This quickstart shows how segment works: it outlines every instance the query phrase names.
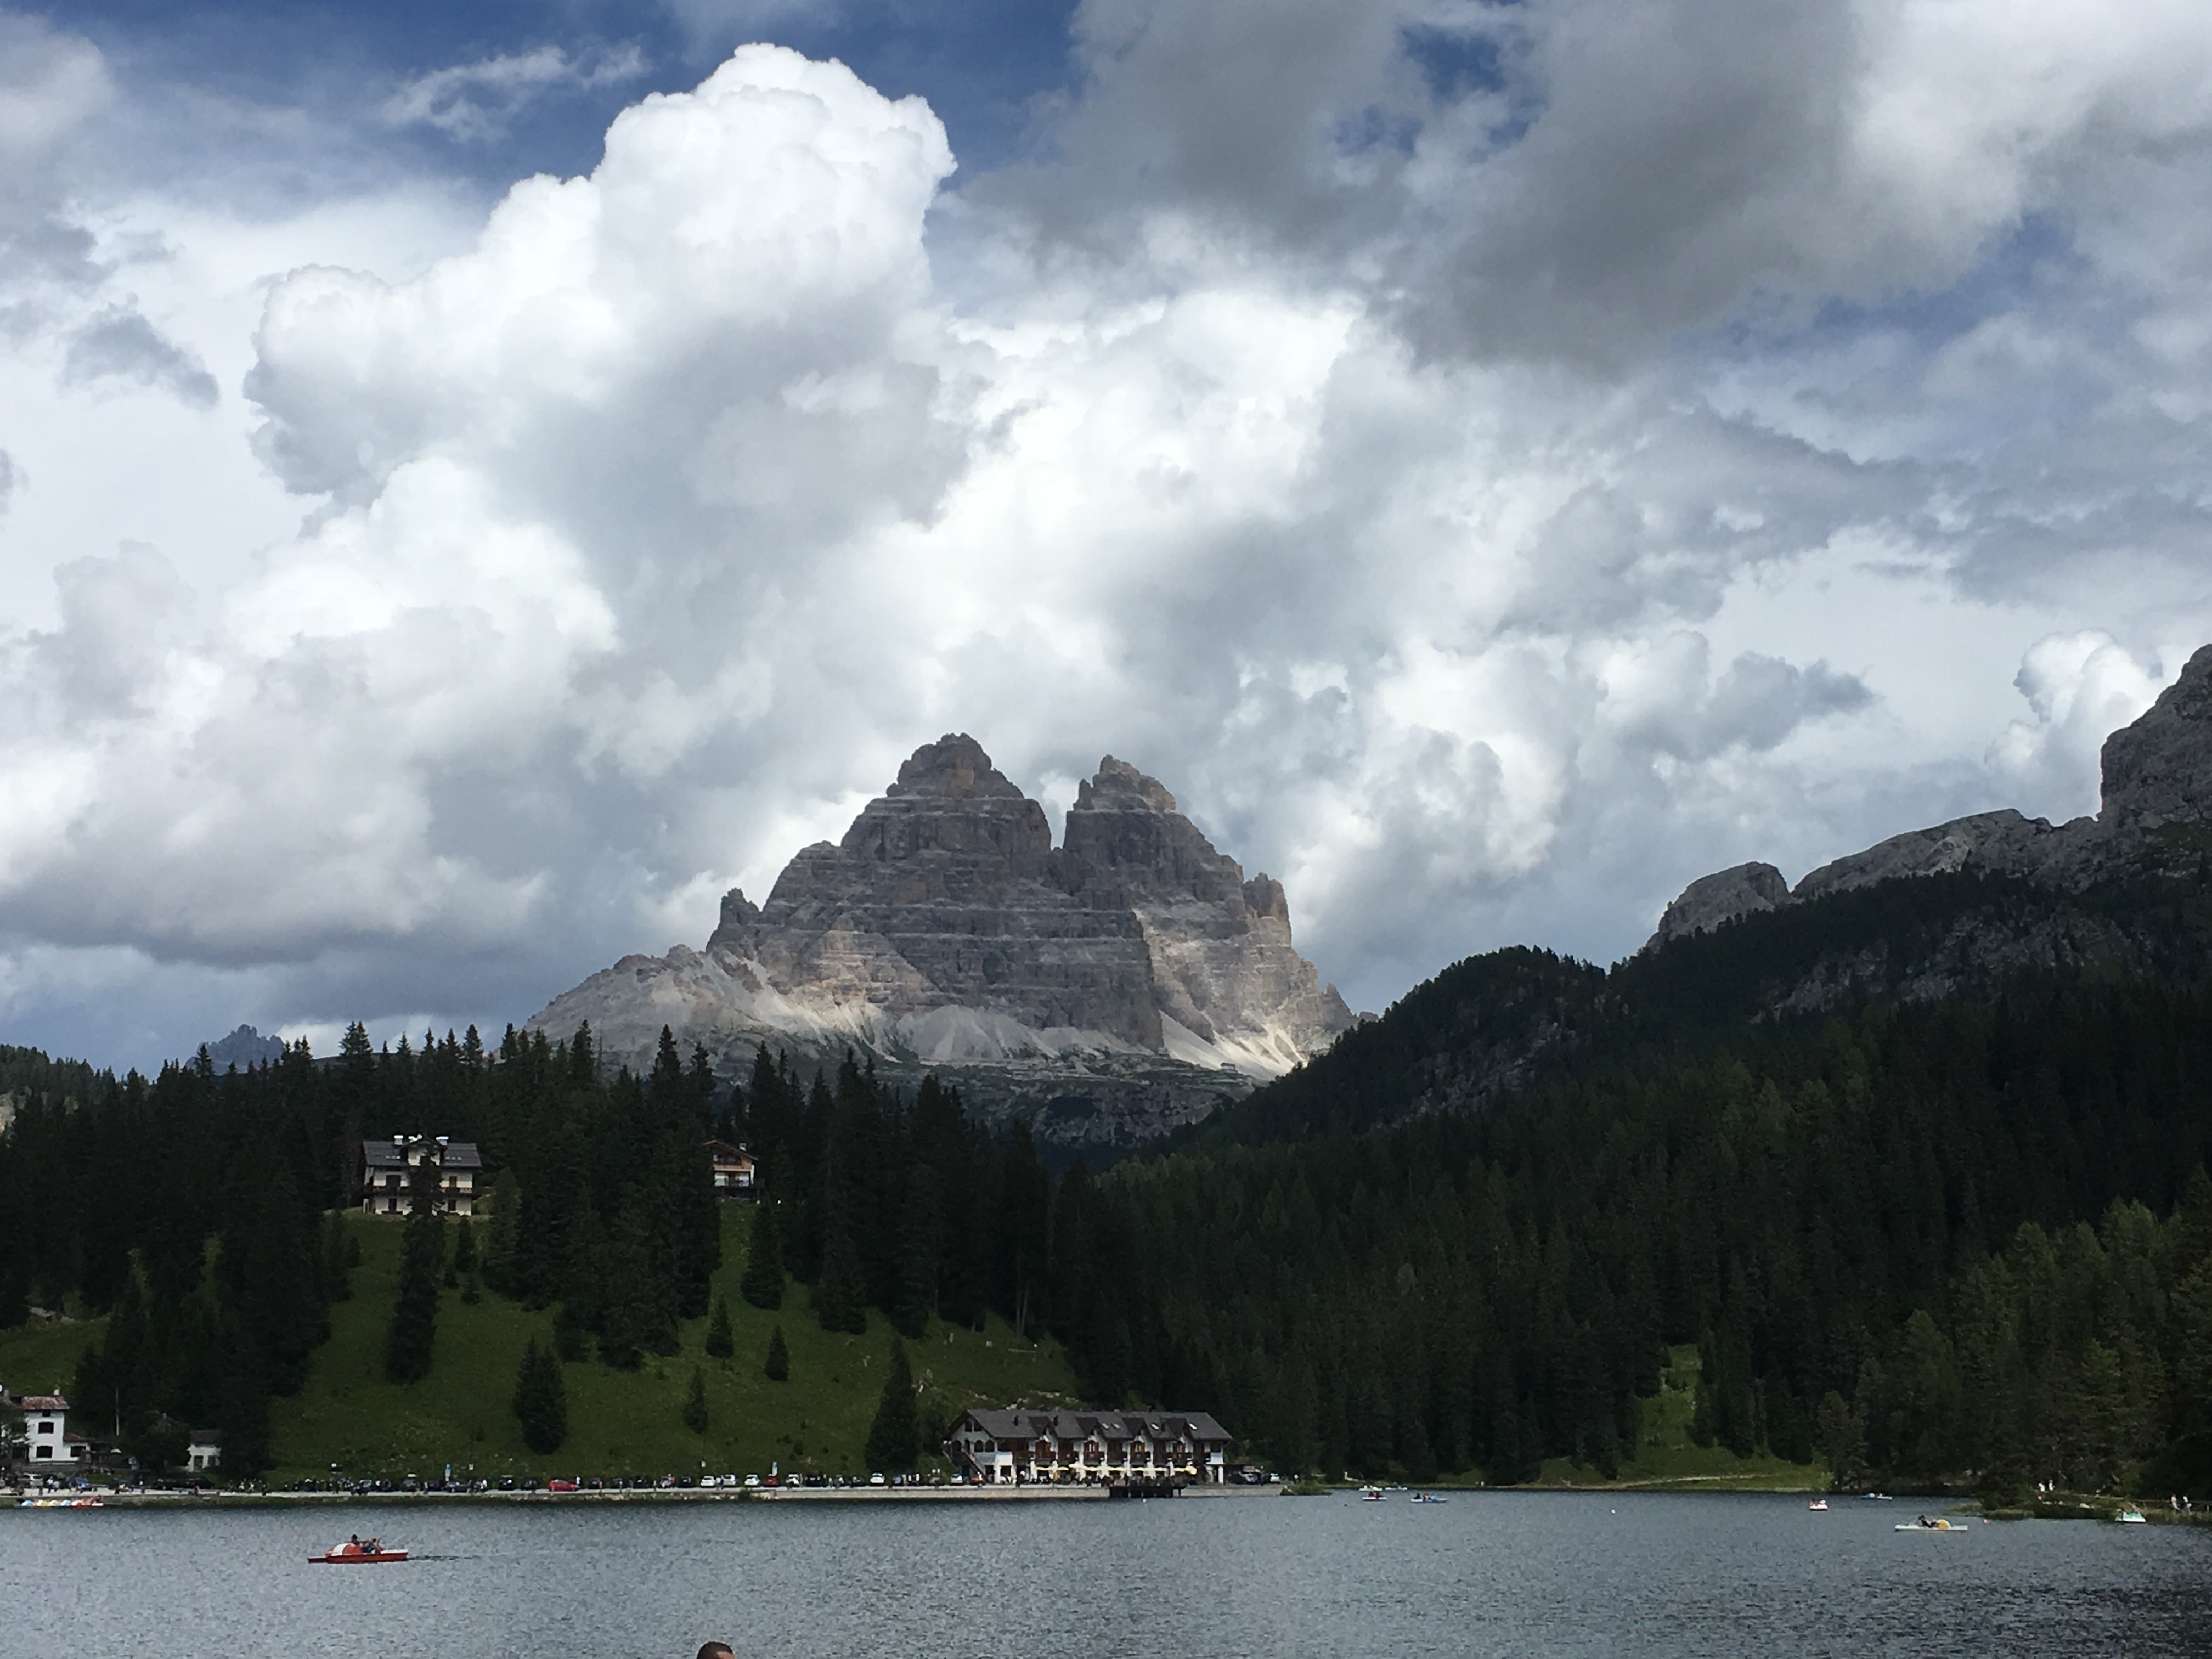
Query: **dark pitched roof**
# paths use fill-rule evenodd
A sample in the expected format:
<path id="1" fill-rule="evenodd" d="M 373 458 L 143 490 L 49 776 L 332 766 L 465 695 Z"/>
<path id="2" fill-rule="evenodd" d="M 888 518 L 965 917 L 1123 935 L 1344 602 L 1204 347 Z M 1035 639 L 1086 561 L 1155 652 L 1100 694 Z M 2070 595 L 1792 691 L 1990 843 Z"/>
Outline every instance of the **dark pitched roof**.
<path id="1" fill-rule="evenodd" d="M 1133 1438 L 1228 1442 L 1234 1437 L 1208 1413 L 1177 1412 L 1047 1412 L 971 1408 L 965 1415 L 995 1441 L 1032 1439 L 1048 1435 L 1058 1440 L 1080 1441 L 1094 1437 L 1107 1441 L 1126 1441 Z"/>
<path id="2" fill-rule="evenodd" d="M 365 1164 L 371 1169 L 405 1169 L 405 1153 L 416 1140 L 397 1138 L 380 1138 L 362 1140 L 362 1153 Z M 477 1145 L 463 1141 L 450 1141 L 440 1148 L 440 1168 L 475 1170 L 483 1167 Z"/>

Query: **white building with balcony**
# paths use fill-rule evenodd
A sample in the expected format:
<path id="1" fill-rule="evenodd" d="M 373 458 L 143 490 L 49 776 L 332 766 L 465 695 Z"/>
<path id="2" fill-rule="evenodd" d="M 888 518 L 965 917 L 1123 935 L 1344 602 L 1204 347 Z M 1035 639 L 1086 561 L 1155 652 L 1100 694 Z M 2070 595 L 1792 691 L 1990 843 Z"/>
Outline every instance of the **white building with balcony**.
<path id="1" fill-rule="evenodd" d="M 1108 1484 L 1137 1479 L 1224 1484 L 1231 1435 L 1208 1413 L 1174 1412 L 1102 1413 L 972 1409 L 963 1413 L 951 1431 L 948 1446 L 962 1472 L 985 1483 Z"/>
<path id="2" fill-rule="evenodd" d="M 413 1171 L 427 1164 L 434 1170 L 441 1209 L 448 1215 L 471 1216 L 483 1171 L 482 1159 L 476 1144 L 450 1140 L 447 1136 L 394 1136 L 362 1141 L 362 1208 L 369 1214 L 404 1216 L 410 1211 Z"/>

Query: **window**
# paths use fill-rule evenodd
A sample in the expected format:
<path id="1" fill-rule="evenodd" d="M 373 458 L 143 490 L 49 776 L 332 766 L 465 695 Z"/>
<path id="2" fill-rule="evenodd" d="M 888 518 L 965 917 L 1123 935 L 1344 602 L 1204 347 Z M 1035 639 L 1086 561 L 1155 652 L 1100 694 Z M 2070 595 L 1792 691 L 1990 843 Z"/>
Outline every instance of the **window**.
<path id="1" fill-rule="evenodd" d="M 56 1431 L 56 1425 L 52 1419 L 41 1419 L 38 1425 L 37 1433 L 51 1435 Z"/>
<path id="2" fill-rule="evenodd" d="M 50 1445 L 41 1445 L 35 1449 L 34 1457 L 38 1459 L 52 1459 L 53 1453 L 53 1448 Z"/>

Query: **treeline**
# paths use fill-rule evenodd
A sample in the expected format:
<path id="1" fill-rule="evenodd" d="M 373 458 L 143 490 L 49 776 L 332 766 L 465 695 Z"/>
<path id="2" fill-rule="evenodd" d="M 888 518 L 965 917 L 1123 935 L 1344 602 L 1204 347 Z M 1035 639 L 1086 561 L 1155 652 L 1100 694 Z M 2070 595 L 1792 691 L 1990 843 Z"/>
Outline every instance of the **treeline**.
<path id="1" fill-rule="evenodd" d="M 2203 1495 L 2212 1488 L 2212 1184 L 2200 1165 L 2165 1220 L 2137 1200 L 2116 1201 L 2094 1228 L 2083 1222 L 2055 1231 L 2026 1222 L 2002 1251 L 1973 1262 L 1954 1279 L 1946 1321 L 1918 1309 L 1862 1364 L 1853 1389 L 1825 1395 L 1817 1412 L 1820 1446 L 1841 1483 L 1854 1484 L 1888 1470 L 1926 1479 L 1972 1471 L 1985 1499 L 2017 1505 L 2035 1484 L 2091 1492 L 2130 1486 L 2144 1496 Z"/>
<path id="2" fill-rule="evenodd" d="M 1735 1449 L 1808 1461 L 1825 1444 L 1847 1479 L 2017 1478 L 2109 1484 L 2208 1429 L 2203 1186 L 2183 1184 L 2212 1154 L 2212 992 L 2108 983 L 1987 1005 L 1869 1007 L 1855 1023 L 1749 1036 L 1705 1057 L 1589 1073 L 1478 1115 L 1437 1115 L 1390 1130 L 1191 1152 L 1064 1182 L 1055 1214 L 1056 1316 L 1091 1392 L 1201 1403 L 1286 1466 L 1371 1474 L 1482 1468 L 1494 1481 L 1530 1479 L 1545 1457 L 1574 1457 L 1609 1474 L 1632 1452 L 1668 1346 L 1696 1343 L 1704 1360 L 1698 1432 Z"/>
<path id="3" fill-rule="evenodd" d="M 220 1428 L 228 1460 L 250 1474 L 267 1461 L 269 1397 L 297 1390 L 313 1352 L 328 1335 L 328 1304 L 346 1293 L 343 1244 L 324 1215 L 334 1187 L 323 1080 L 302 1052 L 251 1077 L 216 1078 L 209 1066 L 167 1066 L 157 1079 L 72 1078 L 70 1093 L 27 1092 L 0 1144 L 0 1327 L 23 1322 L 33 1305 L 110 1314 L 109 1329 L 73 1378 L 8 1379 L 15 1386 L 65 1387 L 80 1414 L 72 1423 L 97 1440 L 113 1438 L 147 1468 L 161 1469 L 181 1461 L 189 1430 Z"/>
<path id="4" fill-rule="evenodd" d="M 994 1310 L 1032 1336 L 1048 1325 L 1053 1183 L 1022 1128 L 996 1141 L 932 1078 L 909 1100 L 848 1055 L 833 1073 L 805 1075 L 761 1049 L 746 1085 L 719 1085 L 702 1048 L 684 1060 L 667 1032 L 647 1074 L 604 1066 L 588 1027 L 565 1042 L 510 1029 L 495 1050 L 471 1032 L 377 1052 L 357 1024 L 327 1062 L 296 1044 L 280 1062 L 217 1075 L 205 1060 L 124 1079 L 24 1058 L 27 1075 L 67 1080 L 69 1093 L 25 1089 L 0 1146 L 0 1327 L 22 1322 L 34 1306 L 112 1316 L 106 1339 L 88 1354 L 71 1395 L 95 1431 L 156 1469 L 176 1462 L 190 1427 L 222 1429 L 227 1474 L 249 1475 L 268 1464 L 268 1400 L 297 1391 L 359 1251 L 330 1212 L 360 1204 L 362 1139 L 437 1135 L 477 1144 L 484 1165 L 472 1218 L 441 1216 L 431 1165 L 411 1173 L 398 1297 L 387 1316 L 385 1373 L 402 1383 L 431 1374 L 441 1302 L 494 1292 L 550 1312 L 551 1353 L 627 1368 L 677 1348 L 678 1322 L 707 1315 L 722 1231 L 706 1145 L 710 1134 L 750 1144 L 762 1162 L 744 1293 L 763 1307 L 781 1306 L 793 1282 L 825 1328 L 864 1330 L 871 1307 L 912 1336 L 939 1317 L 976 1326 Z"/>
<path id="5" fill-rule="evenodd" d="M 910 1102 L 848 1054 L 831 1078 L 818 1072 L 804 1083 L 784 1059 L 759 1050 L 736 1122 L 761 1158 L 765 1202 L 757 1214 L 744 1293 L 759 1307 L 780 1306 L 784 1272 L 806 1285 L 809 1304 L 823 1328 L 860 1331 L 872 1305 L 903 1335 L 920 1336 L 933 1316 L 980 1328 L 987 1310 L 1000 1312 L 1021 1334 L 1037 1335 L 1047 1326 L 1052 1182 L 1024 1125 L 995 1139 L 964 1111 L 958 1092 L 925 1077 Z"/>
<path id="6" fill-rule="evenodd" d="M 1328 1051 L 1239 1103 L 1181 1133 L 1179 1145 L 1198 1150 L 1361 1133 L 1430 1111 L 1475 1111 L 1590 1072 L 1664 1068 L 1692 1054 L 1724 1046 L 1788 1009 L 1855 1008 L 1872 1000 L 1927 1000 L 1936 985 L 1954 997 L 1986 1002 L 2022 987 L 2024 964 L 2043 963 L 2046 990 L 2093 972 L 2167 982 L 2195 982 L 2212 970 L 2212 870 L 2200 860 L 2193 876 L 2108 884 L 2085 894 L 2062 894 L 2014 877 L 1971 870 L 1887 882 L 1740 919 L 1603 968 L 1538 949 L 1511 947 L 1464 959 L 1412 990 L 1382 1018 L 1345 1034 Z"/>
<path id="7" fill-rule="evenodd" d="M 495 1179 L 481 1219 L 449 1226 L 428 1203 L 408 1223 L 398 1299 L 390 1316 L 386 1369 L 398 1382 L 428 1374 L 441 1296 L 486 1285 L 540 1307 L 558 1304 L 557 1334 L 572 1346 L 594 1340 L 610 1364 L 635 1365 L 642 1351 L 673 1349 L 675 1321 L 705 1311 L 708 1279 L 720 1260 L 720 1224 L 705 1145 L 719 1099 L 702 1054 L 687 1067 L 666 1039 L 649 1075 L 602 1072 L 588 1030 L 565 1044 L 509 1030 L 498 1052 L 488 1054 L 475 1032 L 375 1052 L 357 1023 L 326 1064 L 296 1044 L 280 1062 L 216 1075 L 209 1061 L 166 1066 L 155 1079 L 60 1068 L 68 1091 L 24 1087 L 0 1146 L 0 1328 L 23 1322 L 35 1306 L 111 1316 L 105 1340 L 88 1352 L 70 1389 L 89 1431 L 157 1469 L 177 1462 L 190 1428 L 220 1428 L 227 1474 L 250 1476 L 268 1464 L 268 1400 L 297 1392 L 358 1253 L 331 1212 L 360 1202 L 362 1139 L 438 1134 L 477 1142 Z"/>
<path id="8" fill-rule="evenodd" d="M 1735 1451 L 1829 1460 L 1840 1479 L 1889 1484 L 1971 1479 L 1997 1497 L 2026 1482 L 2212 1484 L 2212 1184 L 2191 1174 L 2212 1160 L 2212 989 L 2087 978 L 1984 1002 L 1869 1006 L 1851 1019 L 1739 1029 L 1729 1040 L 1577 1063 L 1482 1110 L 1209 1145 L 1052 1179 L 1019 1127 L 993 1137 L 933 1078 L 908 1097 L 855 1059 L 805 1076 L 763 1048 L 736 1085 L 665 1036 L 645 1076 L 603 1066 L 587 1029 L 562 1042 L 511 1031 L 489 1053 L 473 1035 L 374 1053 L 357 1026 L 330 1063 L 295 1048 L 281 1063 L 219 1077 L 204 1064 L 25 1097 L 0 1147 L 0 1324 L 68 1298 L 113 1321 L 76 1381 L 77 1402 L 151 1459 L 185 1426 L 222 1426 L 230 1468 L 266 1457 L 267 1399 L 297 1388 L 348 1278 L 347 1235 L 325 1212 L 354 1202 L 362 1137 L 441 1133 L 479 1144 L 491 1181 L 472 1223 L 411 1218 L 386 1360 L 395 1378 L 433 1368 L 441 1298 L 494 1292 L 549 1311 L 552 1353 L 625 1366 L 675 1348 L 677 1322 L 707 1315 L 721 1235 L 704 1144 L 710 1133 L 748 1143 L 762 1163 L 742 1294 L 762 1307 L 802 1306 L 828 1329 L 862 1330 L 872 1307 L 906 1335 L 1000 1313 L 1023 1334 L 1064 1341 L 1092 1402 L 1212 1409 L 1251 1451 L 1289 1468 L 1526 1480 L 1558 1456 L 1611 1473 L 1632 1456 L 1669 1347 L 1694 1344 L 1702 1357 L 1695 1432 Z M 557 1367 L 542 1350 L 517 1389 L 518 1410 L 547 1438 Z M 1585 971 L 1553 960 L 1514 969 L 1541 994 L 1570 994 Z"/>

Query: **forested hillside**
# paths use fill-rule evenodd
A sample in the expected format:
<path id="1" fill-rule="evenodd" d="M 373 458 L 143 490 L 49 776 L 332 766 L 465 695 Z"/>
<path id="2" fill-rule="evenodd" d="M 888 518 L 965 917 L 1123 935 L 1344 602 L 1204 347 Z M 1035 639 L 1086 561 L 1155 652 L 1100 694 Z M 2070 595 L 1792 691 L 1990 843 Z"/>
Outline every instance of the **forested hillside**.
<path id="1" fill-rule="evenodd" d="M 402 1224 L 407 1237 L 380 1362 L 399 1383 L 432 1372 L 440 1306 L 495 1295 L 548 1313 L 560 1358 L 629 1369 L 677 1350 L 678 1323 L 706 1316 L 722 1233 L 704 1142 L 714 1130 L 762 1147 L 768 1201 L 754 1210 L 743 1297 L 766 1310 L 782 1305 L 789 1271 L 809 1286 L 803 1316 L 826 1331 L 862 1332 L 872 1305 L 910 1336 L 939 1316 L 977 1328 L 996 1310 L 1024 1337 L 1042 1329 L 1051 1183 L 1022 1133 L 995 1146 L 933 1081 L 909 1103 L 852 1063 L 804 1081 L 763 1053 L 748 1087 L 719 1087 L 699 1054 L 687 1066 L 666 1039 L 649 1077 L 600 1066 L 588 1030 L 562 1043 L 512 1032 L 489 1054 L 473 1032 L 377 1054 L 357 1025 L 329 1064 L 295 1047 L 281 1063 L 218 1076 L 204 1062 L 120 1079 L 71 1066 L 48 1068 L 70 1092 L 26 1091 L 0 1146 L 0 1329 L 23 1322 L 35 1306 L 108 1316 L 106 1337 L 79 1368 L 75 1391 L 105 1402 L 126 1449 L 155 1465 L 175 1461 L 185 1426 L 221 1426 L 230 1473 L 249 1473 L 269 1461 L 270 1399 L 296 1394 L 330 1328 L 330 1305 L 349 1296 L 356 1248 L 331 1212 L 356 1203 L 363 1136 L 441 1134 L 479 1144 L 490 1180 L 476 1218 L 447 1221 L 426 1206 Z"/>
<path id="2" fill-rule="evenodd" d="M 1527 1478 L 1543 1457 L 1571 1455 L 1608 1471 L 1632 1444 L 1667 1344 L 1698 1343 L 1704 1360 L 1699 1430 L 1723 1445 L 1808 1460 L 1819 1449 L 1844 1479 L 1972 1478 L 2001 1492 L 2029 1478 L 2106 1486 L 2162 1457 L 2167 1482 L 2205 1484 L 2204 1450 L 2212 1409 L 2212 993 L 2136 981 L 2077 982 L 1984 1003 L 1870 1004 L 1855 1018 L 1751 1031 L 1680 1058 L 1589 1067 L 1480 1114 L 1433 1114 L 1387 1129 L 1198 1149 L 1118 1168 L 1061 1212 L 1089 1211 L 1087 1241 L 1066 1256 L 1097 1264 L 1068 1305 L 1070 1347 L 1094 1388 L 1200 1397 L 1289 1462 L 1372 1473 L 1480 1468 L 1498 1481 Z"/>
<path id="3" fill-rule="evenodd" d="M 716 1131 L 761 1155 L 766 1200 L 747 1212 L 741 1301 L 836 1334 L 866 1330 L 871 1307 L 907 1335 L 1004 1317 L 1016 1339 L 1058 1338 L 1091 1400 L 1212 1409 L 1254 1454 L 1296 1468 L 1527 1480 L 1553 1458 L 1607 1474 L 1631 1457 L 1671 1348 L 1699 1354 L 1695 1434 L 1729 1452 L 1815 1458 L 1848 1481 L 1971 1482 L 1999 1497 L 2030 1481 L 2207 1492 L 2212 1474 L 2212 1024 L 2202 878 L 2056 897 L 2003 877 L 1957 874 L 1896 882 L 1739 921 L 1602 970 L 1536 951 L 1462 963 L 1310 1065 L 1153 1156 L 1051 1178 L 1019 1128 L 994 1139 L 933 1079 L 908 1098 L 854 1063 L 803 1078 L 764 1048 L 738 1085 L 664 1042 L 648 1076 L 601 1066 L 587 1029 L 564 1042 L 512 1032 L 489 1053 L 471 1035 L 374 1054 L 356 1027 L 342 1052 L 217 1077 L 205 1064 L 118 1080 L 14 1051 L 19 1111 L 0 1146 L 0 1325 L 39 1304 L 111 1316 L 77 1387 L 112 1404 L 132 1449 L 159 1456 L 179 1423 L 220 1422 L 245 1467 L 265 1455 L 269 1399 L 296 1390 L 351 1279 L 352 1247 L 327 1212 L 349 1202 L 362 1136 L 441 1133 L 482 1146 L 490 1191 L 474 1222 L 409 1219 L 380 1362 L 396 1384 L 435 1370 L 440 1309 L 491 1296 L 544 1314 L 559 1360 L 626 1370 L 677 1352 L 680 1325 L 708 1316 L 722 1246 L 702 1142 Z"/>
<path id="4" fill-rule="evenodd" d="M 1870 1001 L 1984 1000 L 2028 985 L 2069 983 L 2087 971 L 2163 982 L 2193 982 L 2212 967 L 2212 881 L 2201 868 L 2193 879 L 2112 884 L 2084 893 L 2062 893 L 2009 876 L 1975 869 L 1890 882 L 1736 921 L 1626 958 L 1608 970 L 1535 949 L 1510 948 L 1466 959 L 1413 989 L 1382 1018 L 1346 1034 L 1323 1054 L 1181 1135 L 1182 1146 L 1216 1147 L 1356 1132 L 1433 1110 L 1476 1110 L 1589 1068 L 1662 1066 L 1782 1020 L 1853 1010 Z"/>

